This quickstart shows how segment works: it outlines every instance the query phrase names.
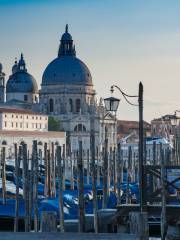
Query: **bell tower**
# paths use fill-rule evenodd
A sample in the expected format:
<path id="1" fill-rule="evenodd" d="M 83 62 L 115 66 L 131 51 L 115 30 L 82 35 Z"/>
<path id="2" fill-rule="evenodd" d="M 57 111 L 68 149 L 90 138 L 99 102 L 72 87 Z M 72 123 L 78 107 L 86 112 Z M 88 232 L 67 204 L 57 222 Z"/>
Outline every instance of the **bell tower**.
<path id="1" fill-rule="evenodd" d="M 0 103 L 4 103 L 5 99 L 5 73 L 3 71 L 3 66 L 0 62 Z"/>

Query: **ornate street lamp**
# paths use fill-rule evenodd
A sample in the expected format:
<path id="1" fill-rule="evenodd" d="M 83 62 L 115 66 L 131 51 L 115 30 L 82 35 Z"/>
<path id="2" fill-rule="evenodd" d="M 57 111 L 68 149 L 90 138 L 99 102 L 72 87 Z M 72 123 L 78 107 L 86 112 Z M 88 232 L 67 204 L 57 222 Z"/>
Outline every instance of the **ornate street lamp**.
<path id="1" fill-rule="evenodd" d="M 106 111 L 115 112 L 117 111 L 119 105 L 120 99 L 112 97 L 108 97 L 110 98 L 106 98 L 104 99 L 105 107 Z"/>
<path id="2" fill-rule="evenodd" d="M 105 97 L 104 102 L 106 111 L 115 112 L 116 115 L 117 110 L 119 105 L 120 99 L 116 98 L 111 96 L 112 97 L 106 98 Z M 113 86 L 111 86 L 111 94 L 113 94 L 114 90 Z"/>

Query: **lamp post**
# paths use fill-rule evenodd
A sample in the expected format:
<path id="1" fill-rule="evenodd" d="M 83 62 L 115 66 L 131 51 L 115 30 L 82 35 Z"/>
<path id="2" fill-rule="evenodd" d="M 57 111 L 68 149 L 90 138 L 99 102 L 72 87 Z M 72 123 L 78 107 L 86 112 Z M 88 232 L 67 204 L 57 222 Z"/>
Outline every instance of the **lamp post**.
<path id="1" fill-rule="evenodd" d="M 109 174 L 108 157 L 108 128 L 109 127 L 105 126 L 105 137 L 104 154 L 104 162 L 103 167 L 104 171 L 103 176 L 103 208 L 107 208 L 107 198 L 109 190 L 108 187 L 109 187 L 108 180 Z M 104 99 L 105 107 L 106 111 L 109 112 L 114 112 L 116 114 L 117 109 L 120 101 L 121 100 L 113 97 L 111 97 L 109 98 Z M 105 114 L 103 118 L 103 120 L 104 120 L 107 114 Z M 115 167 L 117 166 L 115 163 Z M 116 169 L 115 172 L 117 172 Z"/>
<path id="2" fill-rule="evenodd" d="M 129 95 L 122 91 L 119 87 L 115 85 L 111 86 L 111 91 L 113 94 L 114 88 L 118 89 L 128 104 L 135 106 L 138 106 L 139 112 L 139 178 L 140 206 L 140 210 L 141 212 L 145 211 L 146 207 L 145 190 L 144 172 L 143 153 L 144 138 L 143 133 L 143 85 L 140 81 L 139 86 L 139 91 L 137 96 L 135 95 Z M 118 108 L 119 102 L 120 100 L 116 98 L 112 97 L 109 97 L 109 98 L 104 99 L 105 105 L 105 107 L 107 111 L 116 112 Z M 130 102 L 128 98 L 138 98 L 138 103 L 137 105 Z"/>

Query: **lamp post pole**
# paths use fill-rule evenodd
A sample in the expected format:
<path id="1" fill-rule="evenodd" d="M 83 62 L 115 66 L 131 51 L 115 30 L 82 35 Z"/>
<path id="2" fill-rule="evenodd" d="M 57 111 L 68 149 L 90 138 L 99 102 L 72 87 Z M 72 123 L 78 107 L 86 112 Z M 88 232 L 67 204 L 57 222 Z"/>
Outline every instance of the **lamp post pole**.
<path id="1" fill-rule="evenodd" d="M 97 171 L 96 167 L 95 152 L 95 126 L 94 115 L 91 120 L 91 130 L 90 141 L 91 159 L 91 165 L 92 179 L 92 183 L 93 201 L 93 205 L 94 223 L 94 229 L 95 233 L 98 233 L 98 217 L 97 210 L 98 212 L 97 199 Z"/>
<path id="2" fill-rule="evenodd" d="M 146 210 L 145 193 L 145 187 L 144 170 L 144 163 L 143 158 L 144 156 L 143 151 L 144 139 L 143 122 L 143 86 L 141 82 L 139 84 L 139 93 L 138 97 L 139 109 L 139 183 L 140 207 L 140 211 L 142 212 Z"/>
<path id="3" fill-rule="evenodd" d="M 149 239 L 148 232 L 149 234 L 148 225 L 148 216 L 146 210 L 146 203 L 145 188 L 146 188 L 144 164 L 144 147 L 143 149 L 144 144 L 144 140 L 143 121 L 143 86 L 141 82 L 139 84 L 139 89 L 138 96 L 136 95 L 129 95 L 124 92 L 116 85 L 111 86 L 111 92 L 115 91 L 114 90 L 113 87 L 117 88 L 120 92 L 128 104 L 132 105 L 133 106 L 138 106 L 139 110 L 139 195 L 140 207 L 139 212 L 131 212 L 129 216 L 130 226 L 130 232 L 136 234 L 140 235 L 140 239 Z M 112 97 L 104 99 L 108 111 L 117 111 L 119 101 L 120 100 L 115 98 Z M 138 98 L 138 105 L 133 103 L 128 99 L 131 98 Z M 138 222 L 139 228 L 136 227 Z M 133 224 L 136 223 L 135 225 Z"/>

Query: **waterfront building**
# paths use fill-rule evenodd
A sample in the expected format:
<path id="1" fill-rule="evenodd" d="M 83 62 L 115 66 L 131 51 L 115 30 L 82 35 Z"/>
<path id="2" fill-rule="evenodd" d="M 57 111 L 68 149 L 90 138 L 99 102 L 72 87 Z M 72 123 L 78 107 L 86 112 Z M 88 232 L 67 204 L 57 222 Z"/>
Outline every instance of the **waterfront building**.
<path id="1" fill-rule="evenodd" d="M 145 148 L 144 146 L 145 153 L 144 157 L 145 155 L 144 161 L 145 161 L 147 165 L 159 165 L 161 161 L 161 145 L 163 151 L 169 154 L 169 163 L 172 163 L 174 160 L 174 149 L 172 143 L 167 140 L 166 138 L 162 137 L 146 137 L 145 140 Z M 129 157 L 129 149 L 131 149 L 131 157 L 132 165 L 136 166 L 136 168 L 138 168 L 139 154 L 139 137 L 136 131 L 135 131 L 118 141 L 121 145 L 122 154 L 122 158 L 125 165 L 127 166 Z"/>
<path id="2" fill-rule="evenodd" d="M 97 104 L 96 95 L 90 70 L 83 61 L 76 57 L 76 52 L 74 43 L 71 35 L 68 30 L 68 25 L 66 25 L 65 33 L 62 35 L 60 43 L 57 57 L 48 64 L 43 74 L 41 86 L 39 93 L 39 107 L 40 112 L 53 116 L 60 121 L 61 127 L 67 134 L 67 144 L 69 153 L 78 149 L 78 141 L 81 140 L 83 144 L 83 149 L 86 153 L 90 146 L 90 137 L 92 129 L 95 136 L 95 146 L 101 151 L 104 143 L 105 133 L 105 126 L 107 127 L 109 143 L 109 147 L 114 147 L 116 143 L 116 130 L 115 119 L 111 114 L 107 114 L 103 106 L 102 100 Z"/>
<path id="3" fill-rule="evenodd" d="M 4 108 L 0 107 L 0 130 L 25 131 L 48 131 L 48 116 L 31 110 L 14 108 Z"/>
<path id="4" fill-rule="evenodd" d="M 62 146 L 62 147 L 66 145 L 66 132 L 48 131 L 48 116 L 44 114 L 30 110 L 18 108 L 4 108 L 0 107 L 0 146 L 6 147 L 7 157 L 14 157 L 14 144 L 16 143 L 18 146 L 23 143 L 26 143 L 29 151 L 31 154 L 33 140 L 36 140 L 38 144 L 38 148 L 44 151 L 44 144 L 47 143 L 48 148 L 51 148 L 51 144 L 58 145 Z"/>
<path id="5" fill-rule="evenodd" d="M 177 132 L 177 129 L 180 123 L 180 117 L 176 115 L 176 113 L 174 114 L 168 114 L 163 116 L 159 118 L 154 119 L 151 121 L 151 125 L 152 129 L 151 128 L 152 136 L 154 136 L 164 137 L 170 140 L 174 140 L 173 139 Z"/>
<path id="6" fill-rule="evenodd" d="M 73 39 L 68 29 L 68 25 L 66 25 L 65 31 L 61 38 L 57 57 L 49 63 L 44 72 L 42 78 L 41 87 L 38 91 L 38 86 L 34 77 L 28 73 L 23 54 L 22 53 L 19 61 L 16 60 L 12 68 L 12 72 L 6 84 L 6 93 L 4 93 L 4 98 L 7 97 L 5 103 L 1 104 L 1 107 L 9 108 L 10 106 L 17 109 L 27 109 L 38 112 L 41 114 L 53 117 L 58 121 L 62 131 L 66 132 L 66 142 L 68 155 L 79 149 L 79 141 L 82 140 L 83 148 L 86 156 L 90 146 L 90 138 L 93 134 L 95 137 L 95 143 L 96 153 L 102 152 L 105 136 L 108 138 L 108 146 L 114 148 L 116 145 L 116 122 L 114 116 L 106 111 L 103 105 L 103 100 L 97 101 L 96 95 L 90 70 L 83 61 L 76 57 L 76 51 Z M 25 131 L 29 131 L 29 125 L 28 128 L 24 129 Z M 23 127 L 26 123 L 22 124 L 18 123 Z M 32 124 L 30 128 L 35 128 Z M 2 64 L 0 70 L 2 73 Z M 13 122 L 13 131 L 15 127 Z M 6 123 L 4 122 L 4 128 Z"/>

